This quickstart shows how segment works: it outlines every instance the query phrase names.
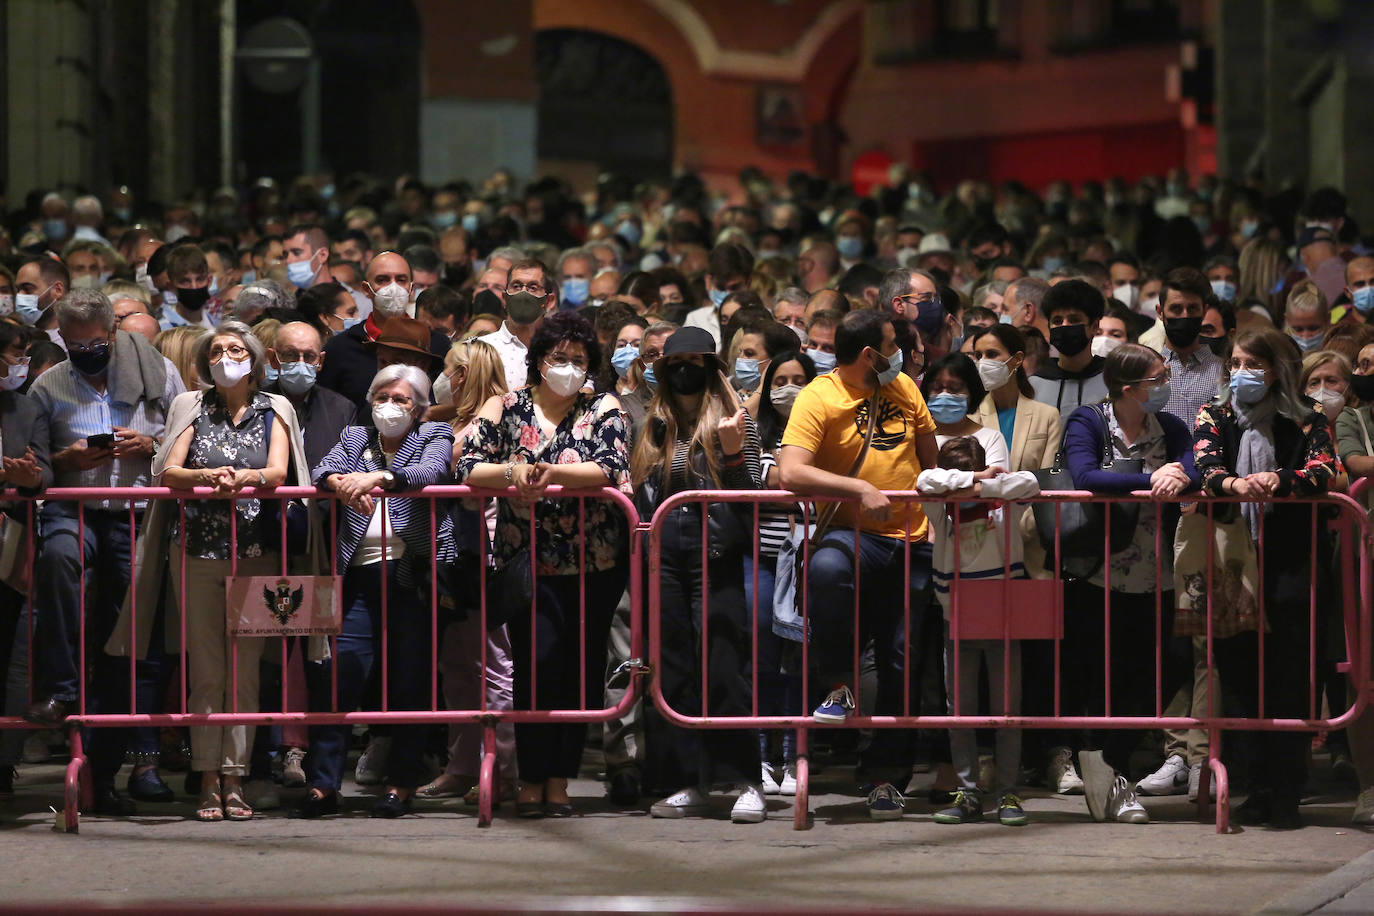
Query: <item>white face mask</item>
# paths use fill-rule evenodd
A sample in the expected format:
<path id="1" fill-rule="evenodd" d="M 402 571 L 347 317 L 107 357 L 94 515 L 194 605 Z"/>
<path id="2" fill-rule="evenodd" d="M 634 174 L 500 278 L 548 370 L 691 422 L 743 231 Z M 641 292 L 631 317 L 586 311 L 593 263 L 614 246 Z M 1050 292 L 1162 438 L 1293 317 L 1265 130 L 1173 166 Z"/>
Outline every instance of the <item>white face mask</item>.
<path id="1" fill-rule="evenodd" d="M 1092 339 L 1091 346 L 1091 352 L 1094 357 L 1105 357 L 1124 342 L 1118 338 L 1111 337 L 1106 335 L 1098 335 Z"/>
<path id="2" fill-rule="evenodd" d="M 1112 297 L 1118 301 L 1122 302 L 1127 308 L 1133 308 L 1138 300 L 1139 294 L 1139 287 L 1134 284 L 1122 284 L 1114 287 Z"/>
<path id="3" fill-rule="evenodd" d="M 373 298 L 375 310 L 384 315 L 392 317 L 410 313 L 412 305 L 409 291 L 394 281 L 379 289 L 375 290 Z"/>
<path id="4" fill-rule="evenodd" d="M 800 386 L 794 385 L 786 385 L 774 388 L 770 392 L 769 397 L 772 404 L 784 417 L 789 415 L 796 398 L 802 390 Z"/>
<path id="5" fill-rule="evenodd" d="M 252 362 L 251 357 L 246 357 L 241 361 L 232 360 L 226 354 L 219 362 L 211 364 L 211 374 L 214 381 L 217 385 L 227 388 L 232 388 L 249 375 L 252 369 Z"/>
<path id="6" fill-rule="evenodd" d="M 1308 396 L 1315 400 L 1322 408 L 1323 415 L 1329 418 L 1334 418 L 1339 414 L 1345 405 L 1345 396 L 1333 390 L 1323 386 L 1312 392 Z"/>
<path id="7" fill-rule="evenodd" d="M 559 367 L 546 367 L 543 376 L 551 391 L 559 397 L 571 397 L 582 387 L 586 379 L 586 372 L 571 364 Z"/>
<path id="8" fill-rule="evenodd" d="M 978 360 L 977 367 L 980 379 L 988 391 L 992 391 L 1002 386 L 1010 379 L 1012 372 L 1007 363 L 993 358 L 986 358 Z"/>
<path id="9" fill-rule="evenodd" d="M 0 380 L 0 390 L 13 391 L 23 386 L 28 377 L 29 361 L 26 357 L 22 362 L 8 367 L 8 374 Z"/>
<path id="10" fill-rule="evenodd" d="M 411 415 L 399 405 L 392 403 L 376 404 L 372 410 L 372 418 L 375 426 L 383 437 L 393 439 L 399 437 L 408 431 L 412 421 Z"/>
<path id="11" fill-rule="evenodd" d="M 1157 294 L 1140 302 L 1136 311 L 1140 314 L 1148 316 L 1152 318 L 1155 317 L 1159 302 L 1159 298 Z"/>
<path id="12" fill-rule="evenodd" d="M 452 403 L 453 392 L 452 391 L 450 378 L 448 372 L 442 372 L 433 384 L 433 399 L 436 404 L 448 405 Z"/>

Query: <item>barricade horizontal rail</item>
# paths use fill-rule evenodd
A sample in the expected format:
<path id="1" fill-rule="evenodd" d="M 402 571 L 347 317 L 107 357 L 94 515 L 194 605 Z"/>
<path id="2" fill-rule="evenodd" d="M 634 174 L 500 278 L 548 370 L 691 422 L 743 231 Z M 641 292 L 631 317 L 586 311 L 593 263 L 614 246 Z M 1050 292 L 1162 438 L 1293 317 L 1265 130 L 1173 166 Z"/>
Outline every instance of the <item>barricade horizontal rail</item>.
<path id="1" fill-rule="evenodd" d="M 1306 731 L 1344 727 L 1363 714 L 1371 699 L 1370 652 L 1371 559 L 1374 549 L 1369 516 L 1356 500 L 1346 495 L 1250 498 L 1193 494 L 1158 498 L 1146 491 L 1110 496 L 1084 491 L 1056 491 L 1005 500 L 961 494 L 932 496 L 913 491 L 885 491 L 893 517 L 922 502 L 946 515 L 937 522 L 949 526 L 943 555 L 948 595 L 941 655 L 954 661 L 944 673 L 952 686 L 943 715 L 921 708 L 911 662 L 930 647 L 915 644 L 932 636 L 926 614 L 939 614 L 937 603 L 917 607 L 926 593 L 912 584 L 914 540 L 891 538 L 899 544 L 887 565 L 891 576 L 908 582 L 894 608 L 884 604 L 888 622 L 896 628 L 901 647 L 875 645 L 881 670 L 883 653 L 902 670 L 899 709 L 876 710 L 867 709 L 860 691 L 861 655 L 872 634 L 861 628 L 862 564 L 860 535 L 850 527 L 831 527 L 824 543 L 844 556 L 853 581 L 837 604 L 827 586 L 819 612 L 810 599 L 815 551 L 808 533 L 820 503 L 858 503 L 857 499 L 814 498 L 778 490 L 681 492 L 663 500 L 649 524 L 647 599 L 649 663 L 655 672 L 664 670 L 664 651 L 676 652 L 671 668 L 695 667 L 701 690 L 674 692 L 690 698 L 685 708 L 666 693 L 659 678 L 650 683 L 649 694 L 658 712 L 675 727 L 717 729 L 796 730 L 797 829 L 807 827 L 809 732 L 815 728 L 890 729 L 1142 730 L 1147 729 L 1205 730 L 1209 736 L 1209 757 L 1199 794 L 1199 816 L 1206 816 L 1209 774 L 1217 778 L 1217 829 L 1227 830 L 1229 801 L 1225 768 L 1220 761 L 1221 732 Z M 709 606 L 717 596 L 709 581 L 721 568 L 708 557 L 710 506 L 732 505 L 759 532 L 763 512 L 790 515 L 791 549 L 795 549 L 795 600 L 758 583 L 764 548 L 758 536 L 742 549 L 748 595 L 742 629 L 750 645 L 735 648 L 746 660 L 749 713 L 740 713 L 740 702 L 732 699 L 726 712 L 717 709 L 722 688 L 716 672 L 710 671 L 711 629 L 724 619 Z M 1100 506 L 1102 519 L 1112 519 L 1117 507 L 1137 506 L 1139 520 L 1130 525 L 1128 547 L 1144 542 L 1138 556 L 1153 554 L 1152 584 L 1132 602 L 1143 607 L 1146 646 L 1131 654 L 1112 639 L 1131 622 L 1139 629 L 1143 621 L 1118 609 L 1122 593 L 1111 588 L 1112 575 L 1129 579 L 1129 570 L 1108 560 L 1093 573 L 1066 575 L 1062 521 L 1066 507 Z M 700 606 L 692 608 L 699 631 L 695 659 L 684 658 L 682 646 L 665 637 L 663 574 L 666 525 L 679 532 L 684 511 L 692 526 L 700 525 L 701 554 L 691 574 L 699 577 Z M 760 629 L 760 619 L 777 621 L 775 602 L 794 601 L 799 624 L 792 632 L 799 661 L 790 673 L 800 684 L 800 701 L 789 694 L 786 711 L 760 709 L 760 678 L 778 671 L 759 671 L 760 644 L 775 636 Z M 965 578 L 961 558 L 961 523 L 986 507 L 1006 507 L 994 536 L 1003 542 L 995 576 Z M 1206 714 L 1165 714 L 1175 690 L 1166 688 L 1166 667 L 1177 675 L 1180 646 L 1189 658 L 1198 646 L 1209 686 Z M 1251 545 L 1251 566 L 1236 571 L 1228 564 L 1219 575 L 1218 549 L 1230 551 L 1243 545 L 1221 543 L 1219 530 L 1230 524 L 1250 537 L 1242 504 L 1282 504 L 1289 529 L 1267 533 L 1266 511 L 1256 512 L 1258 537 Z M 1189 561 L 1199 570 L 1185 579 L 1191 615 L 1176 624 L 1173 561 L 1176 531 L 1163 522 L 1181 515 L 1203 532 Z M 1319 643 L 1329 626 L 1342 626 L 1346 658 L 1339 663 L 1354 685 L 1348 707 L 1328 698 L 1330 709 L 1323 713 L 1320 689 L 1327 676 Z M 1000 661 L 987 656 L 990 698 L 1008 713 L 971 712 L 960 694 L 971 682 L 960 676 L 960 660 L 972 643 L 974 648 L 993 647 Z M 1041 695 L 1038 709 L 1016 712 L 1011 698 L 1023 681 L 1012 669 L 1034 642 L 1036 658 L 1052 657 L 1052 671 L 1039 670 L 1052 689 L 1052 709 Z M 839 674 L 855 696 L 853 713 L 817 723 L 816 675 Z M 1015 616 L 1027 610 L 1013 596 L 1031 593 L 1040 605 L 1057 599 L 1055 630 L 1030 639 L 1011 636 Z M 1252 675 L 1258 703 L 1241 715 L 1223 715 L 1217 688 L 1219 646 L 1239 685 L 1232 696 L 1247 696 Z M 1265 622 L 1237 631 L 1239 642 L 1220 630 L 1222 601 L 1230 608 L 1233 594 L 1250 595 L 1252 620 Z M 832 660 L 831 640 L 846 627 L 852 632 L 847 672 L 818 670 L 817 652 Z M 1112 707 L 1122 680 L 1139 680 L 1146 665 L 1153 699 L 1142 709 L 1138 692 L 1114 714 Z M 1022 520 L 1034 504 L 1053 507 L 1053 543 L 1040 543 L 1045 535 Z M 1093 689 L 1097 708 L 1086 714 L 1080 696 L 1063 696 L 1065 675 Z M 1284 581 L 1286 604 L 1266 615 L 1268 584 L 1287 575 L 1304 581 Z M 1121 556 L 1111 524 L 1101 523 L 1101 556 Z M 1275 668 L 1270 679 L 1301 670 L 1302 679 L 1277 690 L 1266 679 L 1266 656 Z M 1197 640 L 1185 645 L 1175 626 L 1201 625 Z M 1060 657 L 1067 626 L 1078 650 L 1074 658 Z M 1266 654 L 1266 633 L 1282 622 L 1282 633 Z M 1073 601 L 1084 593 L 1099 595 L 1093 608 Z M 1267 556 L 1266 541 L 1279 536 L 1280 554 Z M 1011 551 L 1013 537 L 1025 545 L 1025 571 L 1018 569 L 1022 545 Z M 1292 607 L 1296 588 L 1299 620 L 1282 617 Z M 1296 535 L 1304 550 L 1283 552 Z M 817 612 L 827 623 L 820 635 L 813 626 Z M 1119 661 L 1127 674 L 1113 681 L 1112 670 Z M 1086 661 L 1094 667 L 1090 677 L 1077 671 Z M 1250 590 L 1229 591 L 1233 578 Z M 989 614 L 994 618 L 991 639 L 986 638 Z M 926 625 L 919 638 L 912 628 L 915 622 Z M 1282 652 L 1291 633 L 1294 652 Z M 828 571 L 836 558 L 832 553 L 822 568 Z M 1295 709 L 1296 694 L 1303 694 L 1302 709 Z M 1084 643 L 1082 630 L 1098 642 Z M 890 587 L 881 578 L 870 587 Z M 992 611 L 985 605 L 999 602 L 1004 606 Z M 1339 600 L 1343 615 L 1330 607 Z M 961 636 L 961 628 L 981 635 Z M 1238 646 L 1253 646 L 1247 656 Z"/>
<path id="2" fill-rule="evenodd" d="M 603 705 L 605 671 L 591 669 L 606 654 L 604 632 L 588 643 L 588 578 L 596 561 L 581 534 L 592 502 L 624 537 L 610 577 L 635 596 L 641 593 L 639 520 L 632 501 L 616 488 L 576 489 L 550 486 L 539 492 L 541 499 L 575 501 L 575 549 L 565 561 L 564 593 L 571 596 L 561 646 L 569 657 L 562 676 L 575 700 L 542 707 L 537 700 L 536 632 L 541 635 L 533 573 L 527 573 L 521 600 L 487 601 L 496 580 L 495 501 L 506 500 L 528 536 L 507 562 L 529 549 L 529 566 L 547 583 L 538 523 L 544 502 L 523 502 L 517 491 L 438 485 L 415 490 L 371 491 L 368 500 L 408 500 L 404 517 L 359 501 L 352 530 L 344 497 L 334 491 L 309 487 L 246 488 L 229 493 L 150 487 L 52 488 L 32 499 L 13 492 L 0 493 L 31 532 L 73 538 L 71 572 L 75 618 L 68 638 L 75 683 L 66 726 L 71 746 L 66 803 L 68 828 L 76 827 L 78 804 L 92 797 L 91 770 L 82 741 L 99 740 L 83 728 L 308 726 L 407 725 L 480 726 L 478 825 L 490 825 L 496 795 L 497 727 L 580 726 L 622 717 L 640 700 L 640 678 L 631 676 L 624 697 Z M 279 610 L 283 635 L 244 635 L 219 621 L 223 711 L 189 711 L 188 687 L 207 657 L 202 643 L 198 663 L 187 641 L 187 540 L 197 514 L 216 512 L 227 522 L 222 598 L 236 626 L 243 627 L 250 617 L 226 589 L 244 571 L 280 584 L 260 597 L 241 592 L 268 612 Z M 46 674 L 35 654 L 35 631 L 53 623 L 44 601 L 56 583 L 40 581 L 38 537 L 27 537 L 21 564 L 29 569 L 27 602 L 34 618 L 13 650 L 29 656 L 29 701 L 45 698 L 34 684 Z M 280 643 L 281 687 L 276 709 L 257 709 L 257 650 L 242 668 L 252 686 L 241 684 L 240 648 L 271 641 Z M 460 658 L 447 662 L 456 679 L 464 680 L 473 703 L 457 706 L 440 696 L 441 646 L 466 619 Z M 162 700 L 139 695 L 158 634 L 180 646 L 159 660 L 163 694 L 171 686 L 170 708 L 147 710 Z M 362 697 L 363 684 L 347 684 L 358 699 L 340 706 L 340 670 L 359 652 L 364 652 L 379 702 Z M 378 565 L 341 569 L 338 549 L 343 539 L 376 536 Z M 345 572 L 355 595 L 372 594 L 361 632 L 345 630 Z M 159 569 L 154 612 L 138 608 L 140 563 Z M 153 505 L 173 502 L 158 514 L 168 527 L 162 553 L 139 541 L 150 534 Z M 101 582 L 87 580 L 93 561 L 113 550 L 130 588 L 109 583 L 110 562 L 100 559 Z M 641 656 L 640 614 L 626 620 L 631 659 Z M 322 629 L 300 609 L 313 603 L 330 611 L 332 623 Z M 260 522 L 240 549 L 241 506 Z M 506 632 L 528 633 L 528 655 L 514 652 Z M 389 699 L 398 681 L 407 685 L 409 701 L 394 709 Z M 0 729 L 42 727 L 19 717 L 0 718 Z M 429 541 L 416 552 L 409 527 L 418 520 Z M 302 665 L 313 671 L 308 705 L 295 695 L 306 681 Z M 502 704 L 492 705 L 493 678 L 503 678 Z M 362 582 L 363 569 L 378 570 L 374 586 Z M 506 659 L 493 659 L 495 630 Z M 180 684 L 167 685 L 171 666 L 180 670 Z M 216 598 L 214 581 L 197 598 Z M 287 619 L 312 624 L 289 632 Z M 107 644 L 128 661 L 105 654 Z M 408 583 L 397 571 L 409 562 Z M 351 641 L 342 657 L 339 640 Z M 528 703 L 515 700 L 527 688 Z"/>

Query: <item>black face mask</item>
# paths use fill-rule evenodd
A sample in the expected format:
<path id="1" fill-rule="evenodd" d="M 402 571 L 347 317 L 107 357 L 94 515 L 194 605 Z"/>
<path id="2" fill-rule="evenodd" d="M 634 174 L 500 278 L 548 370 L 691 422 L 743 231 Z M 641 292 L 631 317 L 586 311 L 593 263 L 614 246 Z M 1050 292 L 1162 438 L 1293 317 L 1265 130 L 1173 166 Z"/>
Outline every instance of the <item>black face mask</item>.
<path id="1" fill-rule="evenodd" d="M 1164 318 L 1165 333 L 1168 341 L 1174 348 L 1185 348 L 1190 346 L 1199 338 L 1202 324 L 1202 317 Z"/>
<path id="2" fill-rule="evenodd" d="M 503 316 L 505 312 L 505 308 L 499 296 L 489 289 L 483 289 L 474 296 L 472 314 L 487 314 Z"/>
<path id="3" fill-rule="evenodd" d="M 1084 324 L 1071 324 L 1054 327 L 1050 329 L 1049 342 L 1061 355 L 1073 357 L 1079 354 L 1091 344 Z"/>
<path id="4" fill-rule="evenodd" d="M 693 395 L 700 393 L 705 389 L 708 378 L 708 372 L 705 366 L 687 362 L 679 362 L 667 366 L 664 370 L 664 381 L 670 389 L 680 394 Z"/>
<path id="5" fill-rule="evenodd" d="M 178 303 L 188 310 L 193 311 L 202 310 L 208 301 L 210 296 L 208 288 L 204 287 L 198 288 L 189 288 L 177 287 L 175 291 Z"/>
<path id="6" fill-rule="evenodd" d="M 74 367 L 85 376 L 98 376 L 107 370 L 111 357 L 110 344 L 102 343 L 87 351 L 73 351 L 69 353 L 69 359 Z"/>
<path id="7" fill-rule="evenodd" d="M 511 321 L 518 325 L 530 325 L 544 314 L 544 298 L 525 291 L 516 294 L 509 296 L 506 302 L 506 312 Z"/>
<path id="8" fill-rule="evenodd" d="M 1203 336 L 1199 335 L 1197 339 L 1204 344 L 1215 354 L 1220 357 L 1224 356 L 1228 338 L 1225 336 L 1213 337 Z"/>
<path id="9" fill-rule="evenodd" d="M 451 264 L 446 266 L 443 276 L 443 284 L 457 290 L 467 280 L 471 272 L 471 265 L 465 262 L 457 264 Z"/>
<path id="10" fill-rule="evenodd" d="M 1374 402 L 1374 375 L 1352 375 L 1350 383 L 1350 387 L 1353 392 L 1364 403 Z"/>

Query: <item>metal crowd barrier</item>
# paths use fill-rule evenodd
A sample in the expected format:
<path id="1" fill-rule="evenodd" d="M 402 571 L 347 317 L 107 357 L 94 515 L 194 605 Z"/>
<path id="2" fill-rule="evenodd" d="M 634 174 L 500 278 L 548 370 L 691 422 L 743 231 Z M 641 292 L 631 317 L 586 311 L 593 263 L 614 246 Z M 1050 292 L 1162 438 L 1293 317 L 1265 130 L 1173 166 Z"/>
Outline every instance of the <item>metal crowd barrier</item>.
<path id="1" fill-rule="evenodd" d="M 1210 737 L 1209 765 L 1202 768 L 1198 804 L 1199 819 L 1207 820 L 1210 779 L 1216 779 L 1216 822 L 1218 833 L 1229 830 L 1229 784 L 1220 756 L 1222 730 L 1276 730 L 1299 731 L 1342 728 L 1359 717 L 1371 699 L 1370 648 L 1371 566 L 1374 562 L 1374 544 L 1369 516 L 1349 495 L 1333 494 L 1312 498 L 1277 498 L 1273 501 L 1311 505 L 1307 710 L 1306 718 L 1265 718 L 1264 627 L 1259 628 L 1259 704 L 1256 718 L 1229 718 L 1219 713 L 1220 700 L 1212 689 L 1207 716 L 1166 716 L 1163 711 L 1170 698 L 1162 695 L 1164 645 L 1154 645 L 1155 686 L 1153 716 L 1113 716 L 1111 711 L 1110 604 L 1104 600 L 1104 710 L 1101 716 L 1061 715 L 1063 663 L 1059 639 L 1054 640 L 1054 715 L 931 715 L 912 710 L 911 658 L 913 650 L 911 589 L 904 589 L 904 703 L 901 715 L 850 715 L 842 727 L 856 729 L 1016 728 L 1021 729 L 1204 729 Z M 800 643 L 803 705 L 791 715 L 759 715 L 759 594 L 755 587 L 753 606 L 745 609 L 752 623 L 752 716 L 720 716 L 707 709 L 707 639 L 706 508 L 709 503 L 750 504 L 756 531 L 762 507 L 802 506 L 797 522 L 810 525 L 816 509 L 804 498 L 782 490 L 681 492 L 662 502 L 650 522 L 648 595 L 649 665 L 656 670 L 662 663 L 661 616 L 661 556 L 664 519 L 693 502 L 700 505 L 703 568 L 701 630 L 702 701 L 699 710 L 673 709 L 655 679 L 648 690 L 657 709 L 672 724 L 686 728 L 795 729 L 797 734 L 795 829 L 807 829 L 809 789 L 808 732 L 817 726 L 810 713 L 816 701 L 810 643 Z M 1317 682 L 1318 576 L 1316 540 L 1321 510 L 1336 515 L 1328 524 L 1338 536 L 1340 587 L 1347 654 L 1339 669 L 1348 672 L 1358 692 L 1349 708 L 1322 718 Z M 1226 504 L 1256 501 L 1191 494 L 1161 501 L 1144 492 L 1113 498 L 1087 492 L 1051 491 L 1014 504 L 1052 503 L 1061 507 L 1069 503 L 1117 504 L 1135 502 L 1156 516 L 1156 580 L 1163 550 L 1173 554 L 1174 536 L 1161 523 L 1165 503 L 1190 503 L 1209 516 Z M 962 618 L 977 615 L 986 628 L 986 609 L 960 600 L 961 584 L 957 572 L 951 585 L 950 638 L 959 645 Z M 1206 639 L 1210 682 L 1215 672 L 1212 599 L 1215 563 L 1212 537 L 1207 540 L 1208 617 Z M 859 609 L 862 584 L 857 568 L 854 574 L 854 651 L 850 683 L 859 708 Z M 904 491 L 887 493 L 895 513 L 911 503 L 954 504 L 960 502 Z M 1263 575 L 1266 562 L 1284 564 L 1286 557 L 1266 557 L 1264 529 L 1261 525 L 1256 552 L 1260 577 L 1259 616 L 1264 619 Z M 1057 530 L 1053 550 L 1046 550 L 1045 565 L 1053 583 L 1061 580 L 1063 558 Z M 807 576 L 801 574 L 797 588 L 804 631 L 811 632 Z M 1013 613 L 1002 607 L 1000 638 L 1005 649 L 1012 639 Z M 1163 589 L 1155 589 L 1155 633 L 1160 633 Z M 903 567 L 909 574 L 912 542 L 906 541 Z M 757 537 L 751 546 L 756 570 L 762 551 Z M 1003 651 L 1003 683 L 1008 685 L 1009 654 Z M 983 588 L 971 600 L 982 603 L 990 594 Z M 1110 530 L 1104 531 L 1103 550 L 1110 553 Z M 960 710 L 957 675 L 952 706 Z M 811 550 L 805 546 L 800 563 L 805 569 Z M 1021 537 L 1004 524 L 1003 538 Z M 1107 565 L 1105 585 L 1109 588 L 1111 572 Z M 960 567 L 957 546 L 953 566 Z"/>
<path id="2" fill-rule="evenodd" d="M 243 637 L 233 641 L 231 666 L 232 709 L 218 714 L 188 713 L 185 571 L 180 592 L 179 711 L 144 713 L 136 712 L 137 600 L 131 593 L 129 677 L 129 713 L 99 714 L 88 709 L 87 678 L 86 588 L 80 588 L 80 627 L 75 649 L 80 678 L 76 712 L 65 720 L 72 755 L 66 771 L 65 811 L 67 830 L 76 833 L 79 807 L 94 798 L 91 775 L 83 749 L 81 727 L 162 727 L 297 724 L 480 724 L 485 732 L 478 788 L 478 826 L 490 826 L 496 797 L 496 724 L 503 722 L 544 723 L 594 723 L 621 717 L 639 700 L 638 677 L 619 703 L 610 708 L 589 708 L 586 699 L 586 595 L 583 587 L 579 647 L 583 681 L 577 709 L 489 709 L 485 688 L 479 691 L 479 703 L 471 709 L 441 709 L 438 656 L 441 636 L 437 563 L 429 563 L 430 654 L 426 661 L 430 669 L 430 709 L 397 711 L 386 707 L 390 671 L 386 647 L 389 609 L 386 576 L 382 574 L 381 643 L 376 648 L 381 700 L 380 709 L 340 710 L 338 706 L 338 665 L 331 665 L 331 711 L 290 710 L 287 693 L 288 636 L 279 637 L 283 669 L 280 712 L 239 712 L 237 652 Z M 134 563 L 139 533 L 138 514 L 133 501 L 179 500 L 179 518 L 184 523 L 186 502 L 257 499 L 279 503 L 281 575 L 299 575 L 288 542 L 287 500 L 322 500 L 327 507 L 326 540 L 330 574 L 339 575 L 334 539 L 341 510 L 337 494 L 309 487 L 282 487 L 260 491 L 245 488 L 232 497 L 224 497 L 205 487 L 191 491 L 149 488 L 53 488 L 26 503 L 28 531 L 36 532 L 36 502 L 76 502 L 78 544 L 84 544 L 89 501 L 125 500 L 131 526 L 130 563 Z M 631 500 L 614 488 L 575 491 L 551 485 L 544 492 L 547 497 L 577 498 L 581 517 L 589 499 L 608 500 L 625 515 L 630 593 L 641 593 L 639 519 Z M 485 490 L 459 486 L 433 486 L 410 492 L 374 492 L 373 497 L 427 499 L 433 557 L 440 513 L 454 501 L 514 498 L 515 490 Z M 483 573 L 470 585 L 478 605 L 483 634 L 487 631 L 487 579 Z M 479 570 L 488 570 L 492 551 L 485 514 L 481 512 Z M 642 635 L 638 614 L 631 621 L 631 656 L 640 656 Z M 34 700 L 33 627 L 25 634 L 30 661 L 28 701 Z M 585 586 L 587 559 L 586 544 L 579 538 L 579 586 Z M 19 717 L 0 718 L 0 728 L 39 728 Z M 30 570 L 36 570 L 37 537 L 28 537 L 26 562 Z M 237 514 L 231 512 L 231 551 L 237 557 Z M 536 569 L 534 536 L 536 519 L 530 512 L 531 570 Z M 486 640 L 482 640 L 481 663 L 484 673 L 488 667 Z M 337 636 L 329 636 L 331 657 L 337 659 Z M 537 626 L 533 599 L 529 608 L 532 634 Z M 35 576 L 30 576 L 28 600 L 33 607 Z M 86 570 L 83 550 L 80 576 L 84 583 Z M 184 539 L 174 546 L 186 557 Z M 385 543 L 388 520 L 384 520 L 382 538 Z M 530 664 L 535 652 L 532 638 Z"/>

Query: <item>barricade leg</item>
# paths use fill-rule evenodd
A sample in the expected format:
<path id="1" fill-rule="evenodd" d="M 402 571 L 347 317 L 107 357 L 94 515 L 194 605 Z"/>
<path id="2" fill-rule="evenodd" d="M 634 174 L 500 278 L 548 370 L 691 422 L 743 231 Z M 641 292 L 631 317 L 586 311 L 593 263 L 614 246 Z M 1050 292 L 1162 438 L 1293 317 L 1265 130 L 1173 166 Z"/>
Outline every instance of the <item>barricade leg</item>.
<path id="1" fill-rule="evenodd" d="M 82 729 L 78 726 L 70 729 L 70 760 L 67 766 L 64 804 L 65 822 L 65 833 L 79 833 L 79 811 L 81 803 L 85 801 L 88 805 L 93 803 L 94 797 L 90 776 L 90 769 L 85 759 L 82 738 Z"/>
<path id="2" fill-rule="evenodd" d="M 1210 796 L 1210 782 L 1213 777 L 1216 781 L 1216 828 L 1218 833 L 1229 833 L 1229 783 L 1227 771 L 1220 758 L 1221 748 L 1221 729 L 1211 728 L 1209 732 L 1209 751 L 1208 766 L 1202 768 L 1200 774 L 1198 800 L 1200 819 L 1205 819 L 1207 806 Z"/>
<path id="3" fill-rule="evenodd" d="M 496 774 L 497 766 L 496 743 L 496 724 L 494 720 L 487 720 L 483 726 L 484 730 L 483 753 L 479 776 L 478 807 L 478 827 L 489 827 L 493 819 Z"/>
<path id="4" fill-rule="evenodd" d="M 794 799 L 794 830 L 806 830 L 811 828 L 809 806 L 809 761 L 808 742 L 809 730 L 805 727 L 797 729 L 796 765 L 796 793 Z"/>

